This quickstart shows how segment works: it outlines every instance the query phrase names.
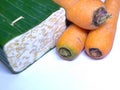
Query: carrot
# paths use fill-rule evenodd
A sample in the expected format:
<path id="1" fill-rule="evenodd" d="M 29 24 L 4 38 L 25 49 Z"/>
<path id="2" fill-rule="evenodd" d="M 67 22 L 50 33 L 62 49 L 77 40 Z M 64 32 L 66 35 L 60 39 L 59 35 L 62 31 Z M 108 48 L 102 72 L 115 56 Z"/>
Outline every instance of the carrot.
<path id="1" fill-rule="evenodd" d="M 68 60 L 72 60 L 77 57 L 79 53 L 83 50 L 85 41 L 87 36 L 87 31 L 83 29 L 82 29 L 77 26 L 73 24 L 71 24 L 64 32 L 60 37 L 57 42 L 56 45 L 56 49 L 59 55 L 64 59 Z"/>
<path id="2" fill-rule="evenodd" d="M 105 10 L 104 3 L 100 0 L 52 0 L 61 6 L 65 8 L 66 12 L 66 16 L 68 20 L 82 28 L 89 30 L 92 30 L 98 28 L 98 26 L 99 26 L 105 22 L 109 17 L 109 16 L 106 9 Z"/>
<path id="3" fill-rule="evenodd" d="M 111 17 L 105 24 L 101 26 L 97 29 L 93 31 L 90 31 L 86 40 L 85 46 L 85 50 L 87 54 L 91 57 L 95 59 L 101 59 L 106 56 L 107 56 L 110 51 L 111 51 L 113 44 L 116 30 L 118 18 L 120 9 L 120 0 L 106 0 L 105 3 L 106 8 L 109 14 L 110 12 L 112 16 Z"/>

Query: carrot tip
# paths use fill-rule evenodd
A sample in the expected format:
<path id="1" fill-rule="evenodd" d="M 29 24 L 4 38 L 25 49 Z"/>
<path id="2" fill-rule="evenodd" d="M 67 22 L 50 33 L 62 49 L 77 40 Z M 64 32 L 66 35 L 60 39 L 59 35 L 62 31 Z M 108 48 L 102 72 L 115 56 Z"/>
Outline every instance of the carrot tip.
<path id="1" fill-rule="evenodd" d="M 108 14 L 106 9 L 103 7 L 98 8 L 94 13 L 93 20 L 93 25 L 98 26 L 99 26 L 104 23 L 107 19 L 111 17 L 112 16 Z"/>
<path id="2" fill-rule="evenodd" d="M 102 55 L 102 53 L 99 49 L 95 48 L 90 48 L 89 51 L 90 56 L 93 58 L 100 58 Z"/>
<path id="3" fill-rule="evenodd" d="M 71 52 L 66 48 L 63 47 L 58 50 L 58 51 L 61 56 L 67 58 L 71 57 Z"/>

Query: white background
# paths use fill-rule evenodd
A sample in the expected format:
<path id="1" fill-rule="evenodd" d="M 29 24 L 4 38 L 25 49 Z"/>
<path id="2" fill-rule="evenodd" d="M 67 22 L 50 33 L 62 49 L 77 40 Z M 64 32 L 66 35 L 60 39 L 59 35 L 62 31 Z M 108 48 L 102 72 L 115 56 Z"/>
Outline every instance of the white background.
<path id="1" fill-rule="evenodd" d="M 12 74 L 6 66 L 4 66 L 4 64 L 0 62 L 0 90 L 120 90 L 120 19 L 119 17 L 116 34 L 112 50 L 111 51 L 108 55 L 108 56 L 101 60 L 94 60 L 90 58 L 86 55 L 84 51 L 74 60 L 72 61 L 66 61 L 61 59 L 56 53 L 56 52 L 55 48 L 48 53 L 43 57 L 27 69 L 21 73 L 17 74 Z"/>

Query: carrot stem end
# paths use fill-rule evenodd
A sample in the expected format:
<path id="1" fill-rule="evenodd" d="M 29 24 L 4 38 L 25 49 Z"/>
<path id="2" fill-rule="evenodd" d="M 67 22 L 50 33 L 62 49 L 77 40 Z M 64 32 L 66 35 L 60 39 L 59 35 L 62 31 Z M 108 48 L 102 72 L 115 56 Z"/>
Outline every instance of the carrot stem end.
<path id="1" fill-rule="evenodd" d="M 89 51 L 90 56 L 94 58 L 100 58 L 102 56 L 102 52 L 97 48 L 90 48 Z"/>
<path id="2" fill-rule="evenodd" d="M 58 52 L 59 52 L 59 54 L 63 57 L 67 57 L 65 58 L 70 57 L 71 57 L 71 52 L 66 48 L 60 48 Z"/>
<path id="3" fill-rule="evenodd" d="M 108 14 L 107 11 L 104 7 L 102 7 L 98 8 L 94 13 L 93 18 L 93 25 L 98 26 L 99 26 L 105 22 L 105 21 L 111 17 L 111 14 Z"/>

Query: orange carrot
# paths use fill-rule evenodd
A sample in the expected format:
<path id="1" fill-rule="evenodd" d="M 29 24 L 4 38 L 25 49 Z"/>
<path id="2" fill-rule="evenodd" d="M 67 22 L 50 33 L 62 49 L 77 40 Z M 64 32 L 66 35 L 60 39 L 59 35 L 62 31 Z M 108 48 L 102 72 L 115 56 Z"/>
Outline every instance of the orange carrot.
<path id="1" fill-rule="evenodd" d="M 83 29 L 81 29 L 77 26 L 73 24 L 71 24 L 64 32 L 60 37 L 58 40 L 56 44 L 56 49 L 59 55 L 64 59 L 68 60 L 72 60 L 76 57 L 77 57 L 79 53 L 83 50 L 85 41 L 87 36 L 87 31 Z"/>
<path id="2" fill-rule="evenodd" d="M 100 59 L 108 55 L 108 54 L 111 50 L 113 45 L 115 35 L 117 23 L 120 9 L 120 0 L 106 0 L 105 4 L 106 6 L 106 8 L 109 14 L 110 12 L 112 16 L 111 17 L 105 24 L 101 26 L 97 29 L 93 31 L 90 31 L 86 40 L 85 46 L 85 50 L 87 54 L 91 57 L 95 59 Z"/>
<path id="3" fill-rule="evenodd" d="M 109 16 L 104 6 L 104 3 L 100 0 L 52 0 L 61 6 L 65 8 L 66 12 L 66 16 L 68 20 L 82 28 L 92 30 L 98 28 L 98 26 L 99 26 L 105 22 Z"/>

